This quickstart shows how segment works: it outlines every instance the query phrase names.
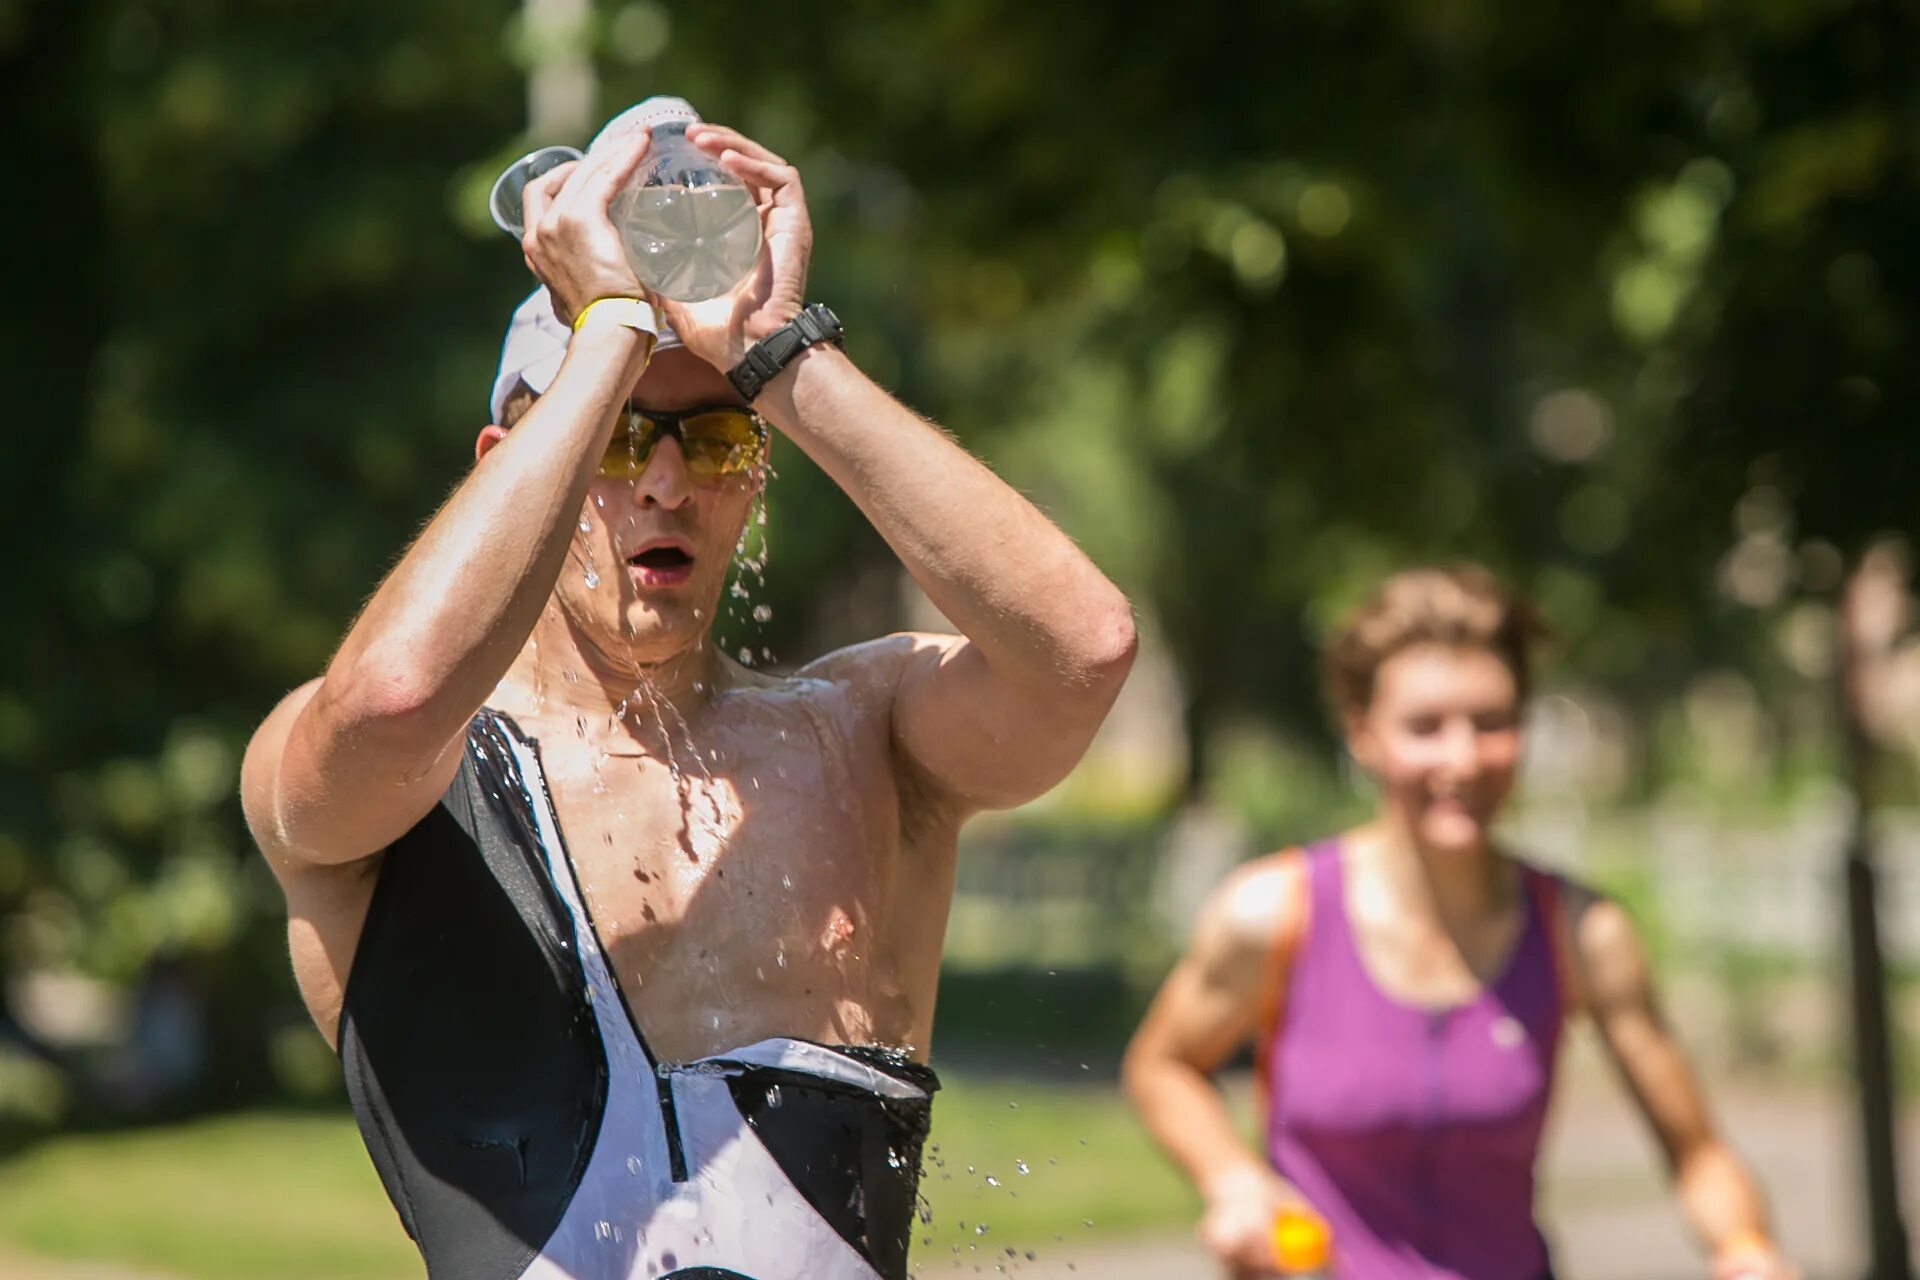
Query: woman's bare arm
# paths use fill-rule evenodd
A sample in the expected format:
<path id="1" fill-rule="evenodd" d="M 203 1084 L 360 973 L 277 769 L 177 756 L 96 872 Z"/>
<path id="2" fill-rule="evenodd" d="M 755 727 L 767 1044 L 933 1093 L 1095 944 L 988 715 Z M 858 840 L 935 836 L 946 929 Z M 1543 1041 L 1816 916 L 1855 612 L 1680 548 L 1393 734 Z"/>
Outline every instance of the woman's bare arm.
<path id="1" fill-rule="evenodd" d="M 1772 1244 L 1765 1200 L 1755 1177 L 1717 1132 L 1693 1068 L 1661 1011 L 1640 940 L 1626 912 L 1613 902 L 1577 893 L 1569 896 L 1570 928 L 1578 961 L 1581 998 L 1622 1078 L 1668 1158 L 1680 1207 L 1697 1234 L 1714 1254 L 1717 1276 L 1785 1277 L 1793 1274 Z"/>
<path id="2" fill-rule="evenodd" d="M 1210 1074 L 1255 1033 L 1276 980 L 1274 947 L 1286 931 L 1297 927 L 1306 867 L 1298 854 L 1280 854 L 1254 862 L 1236 872 L 1210 899 L 1197 921 L 1191 947 L 1166 980 L 1128 1048 L 1123 1065 L 1123 1086 L 1149 1131 L 1199 1189 L 1208 1206 L 1199 1234 L 1210 1249 L 1240 1275 L 1266 1275 L 1271 1266 L 1272 1224 L 1280 1205 L 1297 1199 L 1261 1156 L 1244 1143 Z"/>

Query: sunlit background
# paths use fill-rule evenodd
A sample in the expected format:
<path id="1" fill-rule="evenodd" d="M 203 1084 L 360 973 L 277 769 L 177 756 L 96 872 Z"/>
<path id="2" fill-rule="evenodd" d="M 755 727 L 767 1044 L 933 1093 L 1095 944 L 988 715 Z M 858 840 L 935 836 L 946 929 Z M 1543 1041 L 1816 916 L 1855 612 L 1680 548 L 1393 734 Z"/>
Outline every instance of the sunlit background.
<path id="1" fill-rule="evenodd" d="M 1619 0 L 1604 4 L 1449 0 L 1050 4 L 973 0 L 792 6 L 599 0 L 0 0 L 0 92 L 7 129 L 4 506 L 9 538 L 0 637 L 0 1272 L 0 1276 L 394 1280 L 420 1272 L 344 1113 L 337 1069 L 291 992 L 278 893 L 247 843 L 235 795 L 238 752 L 273 699 L 320 668 L 355 608 L 469 462 L 506 316 L 530 280 L 483 206 L 498 167 L 537 142 L 584 142 L 604 116 L 651 92 L 680 93 L 799 165 L 819 229 L 811 292 L 844 317 L 855 359 L 1046 506 L 1135 598 L 1147 644 L 1123 703 L 1077 776 L 1043 802 L 968 830 L 934 1056 L 952 1083 L 941 1104 L 923 1268 L 1161 1277 L 1207 1275 L 1185 1244 L 1195 1204 L 1133 1127 L 1113 1089 L 1117 1052 L 1204 891 L 1242 857 L 1324 833 L 1366 805 L 1321 716 L 1312 653 L 1326 625 L 1382 572 L 1418 559 L 1483 557 L 1536 595 L 1561 635 L 1538 707 L 1515 841 L 1621 895 L 1652 941 L 1673 1012 L 1733 1137 L 1771 1186 L 1786 1246 L 1817 1276 L 1860 1274 L 1868 1255 L 1840 873 L 1859 794 L 1875 799 L 1897 1081 L 1910 1097 L 1920 944 L 1920 652 L 1905 641 L 1902 534 L 1920 527 L 1912 439 L 1920 423 L 1920 11 L 1894 0 Z M 855 510 L 791 447 L 770 496 L 770 569 L 725 633 L 780 666 L 929 615 Z M 1567 1276 L 1704 1275 L 1620 1092 L 1583 1039 L 1564 1082 L 1542 1192 Z M 1857 718 L 1875 749 L 1849 757 L 1838 680 L 1840 587 L 1876 546 L 1884 624 Z"/>

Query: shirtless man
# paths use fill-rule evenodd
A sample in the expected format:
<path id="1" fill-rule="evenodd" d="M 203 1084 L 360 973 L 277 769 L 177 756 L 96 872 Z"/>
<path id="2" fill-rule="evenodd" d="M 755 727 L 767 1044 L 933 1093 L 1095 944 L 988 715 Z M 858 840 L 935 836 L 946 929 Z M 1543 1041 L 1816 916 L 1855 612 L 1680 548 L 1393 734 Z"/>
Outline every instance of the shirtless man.
<path id="1" fill-rule="evenodd" d="M 616 134 L 527 189 L 525 255 L 545 286 L 517 313 L 474 468 L 382 583 L 320 677 L 290 693 L 255 733 L 243 772 L 245 811 L 288 899 L 292 960 L 312 1017 L 338 1050 L 369 1151 L 433 1278 L 852 1280 L 903 1276 L 932 1080 L 926 1056 L 959 829 L 970 813 L 1029 801 L 1060 781 L 1084 751 L 1129 670 L 1136 639 L 1128 601 L 1040 512 L 937 429 L 890 398 L 837 349 L 837 323 L 817 309 L 797 337 L 812 237 L 800 177 L 780 157 L 728 128 L 701 124 L 688 136 L 757 194 L 765 241 L 760 270 L 731 295 L 702 304 L 661 304 L 678 342 L 653 352 L 638 284 L 607 215 L 612 195 L 645 155 L 645 129 Z M 813 458 L 858 505 L 961 635 L 897 634 L 828 655 L 784 678 L 736 665 L 708 641 L 728 567 L 763 477 L 769 427 Z M 790 351 L 747 403 L 727 376 L 758 342 L 763 355 Z"/>

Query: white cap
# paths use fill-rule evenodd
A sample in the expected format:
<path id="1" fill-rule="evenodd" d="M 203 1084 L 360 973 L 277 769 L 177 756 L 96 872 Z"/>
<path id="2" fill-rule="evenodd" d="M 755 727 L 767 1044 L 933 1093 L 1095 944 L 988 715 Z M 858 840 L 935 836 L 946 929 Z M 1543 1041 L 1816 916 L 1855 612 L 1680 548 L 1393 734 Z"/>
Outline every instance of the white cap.
<path id="1" fill-rule="evenodd" d="M 507 330 L 490 400 L 491 422 L 500 423 L 508 397 L 522 381 L 536 394 L 543 394 L 551 384 L 563 360 L 572 334 L 570 329 L 554 315 L 550 294 L 543 285 L 527 297 L 514 313 Z M 683 98 L 656 95 L 619 113 L 602 128 L 588 148 L 589 154 L 636 128 L 671 121 L 699 122 L 700 117 Z M 655 352 L 682 344 L 664 319 L 659 319 Z"/>
<path id="2" fill-rule="evenodd" d="M 656 95 L 626 109 L 607 122 L 589 145 L 589 154 L 640 127 L 651 127 L 663 123 L 698 123 L 702 119 L 689 102 L 681 98 L 662 95 Z"/>

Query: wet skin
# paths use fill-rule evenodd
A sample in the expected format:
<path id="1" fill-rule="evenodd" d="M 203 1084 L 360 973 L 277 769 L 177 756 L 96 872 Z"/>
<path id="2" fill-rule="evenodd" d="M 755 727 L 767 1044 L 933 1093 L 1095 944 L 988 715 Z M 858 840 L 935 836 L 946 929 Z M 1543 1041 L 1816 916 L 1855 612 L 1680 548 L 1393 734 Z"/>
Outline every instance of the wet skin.
<path id="1" fill-rule="evenodd" d="M 638 481 L 598 479 L 592 484 L 572 550 L 539 623 L 490 702 L 538 742 L 560 827 L 621 990 L 656 1054 L 681 1061 L 777 1035 L 908 1047 L 922 1057 L 929 1040 L 961 811 L 902 773 L 890 726 L 895 687 L 911 654 L 934 638 L 900 634 L 837 652 L 785 678 L 751 670 L 719 654 L 708 633 L 736 542 L 753 509 L 757 476 L 704 481 L 690 476 L 677 443 L 663 440 Z M 294 968 L 311 1014 L 330 1040 L 381 857 L 286 878 Z M 659 356 L 636 387 L 633 401 L 657 409 L 732 401 L 725 380 L 682 351 Z M 667 536 L 692 552 L 690 571 L 661 576 L 627 560 Z"/>
<path id="2" fill-rule="evenodd" d="M 694 477 L 679 443 L 664 439 L 637 479 L 598 474 L 624 405 L 675 411 L 733 398 L 720 374 L 802 310 L 813 237 L 799 174 L 766 148 L 722 126 L 700 124 L 686 136 L 759 194 L 763 267 L 730 294 L 698 304 L 661 303 L 685 349 L 656 355 L 636 329 L 592 322 L 578 330 L 552 383 L 510 433 L 490 425 L 477 444 L 483 458 L 382 581 L 320 676 L 288 694 L 255 732 L 241 769 L 247 821 L 287 895 L 294 960 L 315 1022 L 330 1035 L 383 852 L 430 811 L 457 773 L 465 728 L 481 706 L 503 709 L 543 743 L 560 821 L 627 999 L 661 1054 L 681 1059 L 774 1034 L 903 1045 L 925 1055 L 958 826 L 971 813 L 1023 804 L 1060 782 L 1084 752 L 1131 668 L 1137 638 L 1128 601 L 1043 513 L 827 343 L 808 347 L 763 387 L 755 403 L 785 446 L 799 447 L 855 504 L 958 634 L 893 636 L 832 655 L 783 681 L 726 662 L 707 641 L 731 552 L 753 506 L 754 480 Z M 648 145 L 644 132 L 529 184 L 523 253 L 564 324 L 602 298 L 642 294 L 607 210 Z"/>

